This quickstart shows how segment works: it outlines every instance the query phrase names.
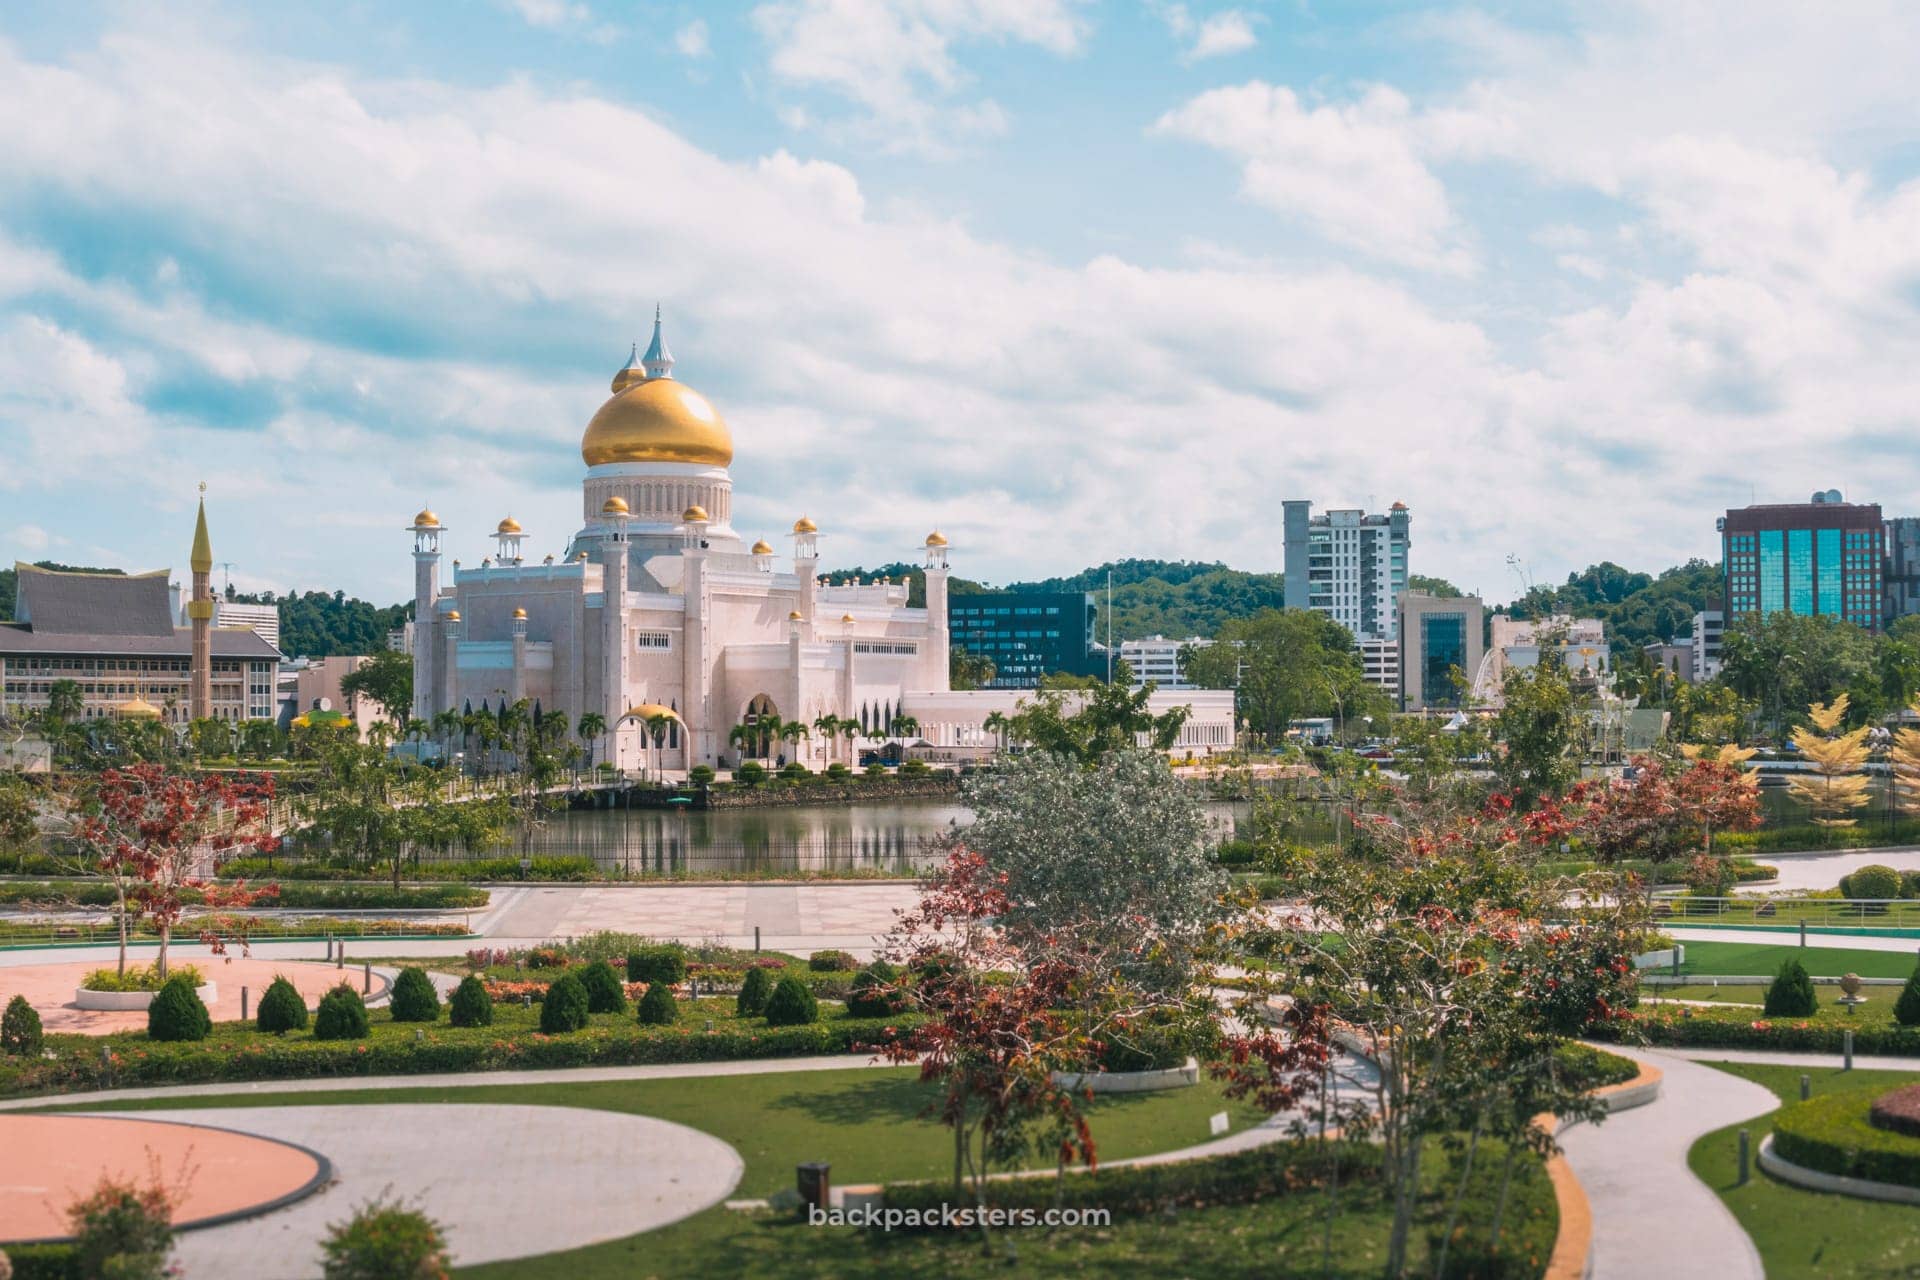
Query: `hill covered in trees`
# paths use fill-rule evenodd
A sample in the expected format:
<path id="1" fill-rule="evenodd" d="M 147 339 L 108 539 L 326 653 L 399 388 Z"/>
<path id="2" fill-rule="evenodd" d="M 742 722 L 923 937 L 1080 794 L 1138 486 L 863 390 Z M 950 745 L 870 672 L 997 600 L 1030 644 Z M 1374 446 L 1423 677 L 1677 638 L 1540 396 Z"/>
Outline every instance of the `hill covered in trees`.
<path id="1" fill-rule="evenodd" d="M 1536 617 L 1553 612 L 1603 620 L 1613 645 L 1623 648 L 1662 642 L 1690 632 L 1693 614 L 1718 604 L 1721 594 L 1721 575 L 1719 565 L 1698 558 L 1655 575 L 1628 570 L 1611 562 L 1602 562 L 1570 576 L 1558 587 L 1537 585 L 1510 607 L 1515 616 Z"/>
<path id="2" fill-rule="evenodd" d="M 386 650 L 388 633 L 404 626 L 411 614 L 410 604 L 378 606 L 337 591 L 330 593 L 313 591 L 275 596 L 271 593 L 246 594 L 227 591 L 226 598 L 237 603 L 273 604 L 278 606 L 281 629 L 281 650 L 289 656 L 369 655 Z"/>

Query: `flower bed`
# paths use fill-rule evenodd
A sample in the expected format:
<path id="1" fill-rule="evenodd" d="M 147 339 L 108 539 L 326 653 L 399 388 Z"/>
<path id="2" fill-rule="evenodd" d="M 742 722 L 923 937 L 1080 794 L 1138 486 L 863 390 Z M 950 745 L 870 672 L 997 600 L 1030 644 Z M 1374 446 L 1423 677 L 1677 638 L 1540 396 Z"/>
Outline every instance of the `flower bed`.
<path id="1" fill-rule="evenodd" d="M 164 983 L 156 965 L 130 966 L 124 973 L 105 968 L 93 970 L 86 974 L 80 985 L 83 990 L 101 992 L 157 992 Z M 197 966 L 190 964 L 172 964 L 167 977 L 187 976 L 197 988 L 204 984 L 204 975 Z"/>
<path id="2" fill-rule="evenodd" d="M 1843 1051 L 1845 1031 L 1852 1030 L 1855 1053 L 1870 1055 L 1920 1055 L 1920 1027 L 1903 1027 L 1890 1021 L 1850 1019 L 1827 1011 L 1810 1018 L 1753 1018 L 1754 1005 L 1742 1008 L 1682 1006 L 1653 1013 L 1640 1013 L 1589 1029 L 1586 1034 L 1596 1039 L 1637 1040 L 1652 1046 L 1703 1048 L 1743 1048 L 1836 1053 Z"/>
<path id="3" fill-rule="evenodd" d="M 831 1015 L 814 1024 L 770 1029 L 762 1019 L 735 1017 L 731 999 L 682 1004 L 680 1021 L 668 1026 L 640 1026 L 627 1015 L 595 1015 L 583 1030 L 566 1035 L 541 1035 L 536 1012 L 500 1008 L 494 1026 L 469 1028 L 397 1023 L 377 1010 L 370 1037 L 363 1040 L 321 1041 L 306 1032 L 275 1036 L 224 1023 L 204 1042 L 160 1043 L 136 1032 L 108 1037 L 48 1036 L 49 1057 L 38 1059 L 0 1058 L 0 1093 L 15 1095 L 138 1086 L 301 1078 L 632 1065 L 801 1056 L 854 1052 L 883 1043 L 914 1023 L 912 1018 L 862 1019 Z"/>
<path id="4" fill-rule="evenodd" d="M 1873 1102 L 1869 1115 L 1870 1122 L 1875 1128 L 1920 1139 L 1920 1084 L 1901 1087 L 1880 1095 Z"/>
<path id="5" fill-rule="evenodd" d="M 1876 1097 L 1861 1091 L 1826 1096 L 1784 1107 L 1774 1118 L 1772 1149 L 1783 1159 L 1804 1168 L 1831 1175 L 1920 1189 L 1920 1138 L 1876 1127 L 1870 1120 Z"/>

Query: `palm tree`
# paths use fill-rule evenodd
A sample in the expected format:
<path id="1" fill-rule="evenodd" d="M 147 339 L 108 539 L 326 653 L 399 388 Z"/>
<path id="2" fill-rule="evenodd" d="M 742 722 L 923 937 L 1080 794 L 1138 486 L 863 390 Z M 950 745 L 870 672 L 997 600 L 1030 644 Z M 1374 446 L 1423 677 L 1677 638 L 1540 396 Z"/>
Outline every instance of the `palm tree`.
<path id="1" fill-rule="evenodd" d="M 730 728 L 728 735 L 729 745 L 737 748 L 740 757 L 744 758 L 750 754 L 752 746 L 759 739 L 760 731 L 757 725 L 741 723 Z"/>
<path id="2" fill-rule="evenodd" d="M 1004 751 L 1006 747 L 1006 735 L 1011 726 L 1010 719 L 997 710 L 988 714 L 983 721 L 983 728 L 996 736 L 997 750 Z"/>
<path id="3" fill-rule="evenodd" d="M 844 718 L 839 721 L 839 734 L 847 740 L 847 763 L 851 769 L 855 761 L 856 753 L 854 749 L 854 742 L 862 733 L 861 725 L 857 720 L 850 718 Z"/>
<path id="4" fill-rule="evenodd" d="M 778 722 L 774 736 L 781 741 L 792 744 L 796 744 L 809 735 L 809 729 L 805 722 L 798 720 Z"/>
<path id="5" fill-rule="evenodd" d="M 450 707 L 435 714 L 432 719 L 432 727 L 434 734 L 440 741 L 443 755 L 447 754 L 454 733 L 462 729 L 462 718 L 459 712 Z"/>
<path id="6" fill-rule="evenodd" d="M 648 737 L 652 743 L 656 777 L 661 774 L 659 759 L 659 753 L 668 731 L 674 722 L 675 717 L 665 714 L 656 714 L 646 718 L 643 723 Z"/>
<path id="7" fill-rule="evenodd" d="M 605 716 L 598 712 L 591 711 L 582 714 L 578 720 L 576 728 L 577 735 L 587 744 L 587 767 L 590 772 L 594 767 L 594 742 L 607 731 L 607 722 Z"/>
<path id="8" fill-rule="evenodd" d="M 919 734 L 921 728 L 920 723 L 915 717 L 908 715 L 896 715 L 888 728 L 890 736 L 904 739 Z"/>
<path id="9" fill-rule="evenodd" d="M 828 712 L 816 717 L 811 726 L 827 743 L 829 759 L 831 759 L 833 739 L 839 734 L 843 721 L 835 714 Z"/>

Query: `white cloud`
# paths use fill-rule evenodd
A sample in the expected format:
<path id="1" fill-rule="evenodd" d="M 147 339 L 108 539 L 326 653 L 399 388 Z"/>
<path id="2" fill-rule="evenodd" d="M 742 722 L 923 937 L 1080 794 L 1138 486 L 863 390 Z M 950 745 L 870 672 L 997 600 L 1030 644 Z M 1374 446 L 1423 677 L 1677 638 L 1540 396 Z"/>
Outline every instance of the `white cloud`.
<path id="1" fill-rule="evenodd" d="M 710 54 L 709 34 L 706 22 L 701 19 L 695 19 L 676 30 L 674 38 L 676 48 L 683 56 L 693 59 L 705 58 Z"/>
<path id="2" fill-rule="evenodd" d="M 964 143 L 1005 131 L 1006 112 L 990 99 L 967 100 L 961 96 L 971 78 L 956 57 L 956 47 L 974 43 L 1031 45 L 1062 57 L 1078 52 L 1087 31 L 1078 0 L 773 0 L 753 10 L 753 23 L 771 48 L 770 68 L 777 81 L 798 89 L 822 90 L 851 102 L 860 112 L 847 123 L 852 133 L 886 150 L 941 155 Z"/>
<path id="3" fill-rule="evenodd" d="M 1258 38 L 1254 30 L 1255 23 L 1264 21 L 1262 16 L 1235 9 L 1223 10 L 1197 20 L 1185 3 L 1161 3 L 1150 0 L 1149 8 L 1158 15 L 1172 36 L 1187 45 L 1181 54 L 1181 61 L 1188 63 L 1242 52 L 1257 45 Z"/>
<path id="4" fill-rule="evenodd" d="M 1408 99 L 1390 87 L 1374 86 L 1352 103 L 1309 107 L 1288 87 L 1255 82 L 1207 91 L 1162 116 L 1152 128 L 1158 134 L 1201 142 L 1240 163 L 1243 195 L 1258 204 L 1300 217 L 1326 238 L 1396 262 L 1454 273 L 1472 269 L 1472 257 L 1462 244 L 1444 186 L 1416 150 L 1416 124 Z"/>
<path id="5" fill-rule="evenodd" d="M 573 3 L 568 0 L 511 0 L 513 9 L 530 25 L 543 28 L 553 29 L 586 22 L 591 19 L 591 12 L 585 4 Z"/>

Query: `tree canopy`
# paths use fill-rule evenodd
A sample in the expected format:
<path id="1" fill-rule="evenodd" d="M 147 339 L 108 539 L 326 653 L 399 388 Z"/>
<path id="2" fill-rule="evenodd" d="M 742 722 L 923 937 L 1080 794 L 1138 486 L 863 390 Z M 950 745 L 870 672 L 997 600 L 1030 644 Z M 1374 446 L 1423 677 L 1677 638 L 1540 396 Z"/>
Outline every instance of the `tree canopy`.
<path id="1" fill-rule="evenodd" d="M 1350 634 L 1337 621 L 1311 610 L 1267 609 L 1224 625 L 1214 645 L 1188 651 L 1182 656 L 1187 677 L 1202 688 L 1238 689 L 1237 712 L 1248 729 L 1273 741 L 1281 737 L 1295 719 L 1334 716 L 1348 723 L 1370 715 L 1384 723 L 1391 709 L 1384 692 L 1365 681 L 1361 659 Z"/>

